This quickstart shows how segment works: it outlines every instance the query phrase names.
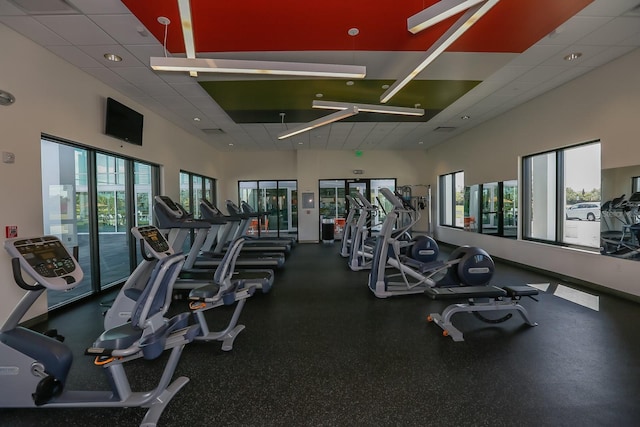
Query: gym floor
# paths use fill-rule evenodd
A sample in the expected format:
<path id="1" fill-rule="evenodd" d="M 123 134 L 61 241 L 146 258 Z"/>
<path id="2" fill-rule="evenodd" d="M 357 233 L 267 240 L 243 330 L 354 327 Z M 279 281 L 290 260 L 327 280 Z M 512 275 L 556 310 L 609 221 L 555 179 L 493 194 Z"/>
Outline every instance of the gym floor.
<path id="1" fill-rule="evenodd" d="M 440 328 L 425 321 L 427 314 L 441 311 L 449 302 L 429 300 L 423 295 L 378 299 L 366 287 L 368 272 L 350 272 L 336 244 L 299 244 L 291 253 L 284 268 L 276 272 L 276 280 L 271 293 L 249 298 L 239 322 L 245 325 L 231 352 L 223 352 L 219 343 L 196 342 L 186 346 L 175 374 L 190 377 L 190 381 L 171 401 L 160 420 L 160 426 L 618 426 L 637 426 L 640 421 L 640 304 L 584 288 L 591 308 L 560 298 L 559 280 L 498 262 L 493 285 L 550 284 L 549 292 L 541 292 L 536 301 L 526 298 L 521 301 L 539 327 L 527 327 L 518 314 L 502 324 L 487 324 L 466 313 L 457 314 L 452 321 L 464 332 L 465 342 L 455 342 L 443 336 Z M 107 389 L 103 374 L 83 352 L 102 331 L 102 303 L 114 295 L 105 295 L 52 317 L 34 329 L 57 328 L 75 354 L 67 385 L 68 389 Z M 137 426 L 143 418 L 144 408 L 115 409 L 0 409 L 0 426 Z M 134 391 L 152 389 L 164 366 L 166 355 L 153 361 L 135 360 L 127 369 Z M 232 311 L 224 308 L 209 311 L 212 323 L 225 322 Z M 184 300 L 176 300 L 171 311 L 184 310 Z"/>

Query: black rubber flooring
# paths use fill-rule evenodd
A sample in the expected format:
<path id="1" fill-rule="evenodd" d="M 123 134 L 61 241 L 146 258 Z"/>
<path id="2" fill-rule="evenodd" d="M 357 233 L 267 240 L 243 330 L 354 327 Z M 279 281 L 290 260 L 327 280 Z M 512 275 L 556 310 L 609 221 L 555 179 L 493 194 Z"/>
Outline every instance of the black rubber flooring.
<path id="1" fill-rule="evenodd" d="M 171 401 L 160 420 L 160 426 L 635 426 L 640 424 L 640 306 L 635 302 L 600 294 L 600 311 L 595 311 L 544 292 L 536 301 L 526 298 L 522 302 L 539 326 L 526 327 L 519 316 L 497 325 L 483 323 L 468 313 L 457 314 L 453 322 L 465 333 L 465 342 L 455 342 L 441 335 L 441 328 L 424 320 L 429 312 L 440 312 L 448 303 L 426 299 L 423 295 L 378 299 L 366 287 L 368 272 L 351 272 L 339 255 L 337 244 L 300 244 L 292 251 L 284 268 L 276 272 L 276 282 L 270 294 L 258 294 L 248 300 L 240 322 L 246 326 L 230 352 L 222 352 L 219 343 L 191 343 L 185 349 L 175 375 L 189 376 L 190 381 Z M 107 387 L 100 371 L 82 351 L 101 333 L 101 306 L 95 301 L 52 317 L 41 329 L 56 327 L 73 350 L 75 359 L 67 386 L 72 389 L 99 389 Z M 135 426 L 141 422 L 145 409 L 0 409 L 0 426 Z M 152 388 L 163 368 L 164 357 L 150 362 L 136 360 L 127 368 L 134 391 Z M 498 263 L 493 284 L 558 283 L 556 279 Z M 211 311 L 211 323 L 223 322 L 232 312 L 227 308 Z M 172 310 L 179 311 L 184 303 L 176 300 Z M 0 388 L 0 394 L 12 391 Z"/>

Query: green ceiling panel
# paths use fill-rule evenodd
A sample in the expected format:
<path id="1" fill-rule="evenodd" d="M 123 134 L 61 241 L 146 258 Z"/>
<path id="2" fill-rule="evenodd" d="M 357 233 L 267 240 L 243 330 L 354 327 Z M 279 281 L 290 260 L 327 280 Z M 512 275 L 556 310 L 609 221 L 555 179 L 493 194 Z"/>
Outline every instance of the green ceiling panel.
<path id="1" fill-rule="evenodd" d="M 354 80 L 352 85 L 347 85 L 347 80 L 335 79 L 324 80 L 266 80 L 244 81 L 208 81 L 199 83 L 236 123 L 279 123 L 282 119 L 279 113 L 286 112 L 286 122 L 292 123 L 309 121 L 327 114 L 326 110 L 312 109 L 312 100 L 319 99 L 327 101 L 348 102 L 370 104 L 379 104 L 380 95 L 385 91 L 381 86 L 393 84 L 392 80 Z M 425 111 L 425 116 L 419 117 L 377 114 L 359 114 L 351 118 L 351 121 L 365 122 L 370 121 L 426 121 L 455 101 L 477 85 L 480 81 L 467 81 L 413 80 L 386 105 L 408 107 L 413 107 L 418 103 Z M 316 94 L 323 94 L 320 99 Z"/>

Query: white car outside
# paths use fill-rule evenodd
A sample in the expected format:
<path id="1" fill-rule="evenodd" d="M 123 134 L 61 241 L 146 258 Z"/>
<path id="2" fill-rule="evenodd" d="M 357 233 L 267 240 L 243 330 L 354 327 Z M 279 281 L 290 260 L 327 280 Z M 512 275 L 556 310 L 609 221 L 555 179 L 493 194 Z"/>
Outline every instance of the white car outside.
<path id="1" fill-rule="evenodd" d="M 590 221 L 600 220 L 601 215 L 600 204 L 599 202 L 582 202 L 573 205 L 566 208 L 566 218 L 570 220 L 571 219 L 587 220 Z"/>

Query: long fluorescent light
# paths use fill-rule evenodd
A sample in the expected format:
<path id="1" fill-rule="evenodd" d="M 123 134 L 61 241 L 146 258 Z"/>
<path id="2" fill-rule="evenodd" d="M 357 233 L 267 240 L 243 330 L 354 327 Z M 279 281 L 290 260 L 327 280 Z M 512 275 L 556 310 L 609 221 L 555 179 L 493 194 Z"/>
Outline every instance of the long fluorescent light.
<path id="1" fill-rule="evenodd" d="M 328 115 L 312 121 L 306 124 L 291 129 L 278 135 L 278 139 L 282 140 L 283 139 L 320 127 L 343 119 L 358 114 L 358 110 L 356 106 L 349 109 L 340 110 Z"/>
<path id="2" fill-rule="evenodd" d="M 366 66 L 327 64 L 266 61 L 196 58 L 151 57 L 150 62 L 151 68 L 158 71 L 191 71 L 213 73 L 229 73 L 298 76 L 352 78 L 364 78 L 366 74 Z"/>
<path id="3" fill-rule="evenodd" d="M 388 102 L 391 98 L 412 80 L 425 68 L 470 28 L 474 24 L 496 4 L 500 1 L 498 0 L 485 0 L 483 4 L 477 5 L 471 8 L 450 27 L 426 52 L 426 56 L 418 66 L 402 80 L 398 80 L 392 85 L 381 95 L 380 102 L 384 103 Z"/>
<path id="4" fill-rule="evenodd" d="M 470 8 L 484 1 L 485 0 L 440 0 L 439 2 L 431 6 L 412 16 L 407 19 L 407 27 L 409 32 L 415 34 L 440 22 L 452 16 Z"/>
<path id="5" fill-rule="evenodd" d="M 312 101 L 312 107 L 317 109 L 344 110 L 356 107 L 359 112 L 367 112 L 402 115 L 417 116 L 424 116 L 424 109 L 403 107 L 385 106 L 370 104 L 349 103 L 317 100 Z"/>
<path id="6" fill-rule="evenodd" d="M 178 4 L 183 36 L 185 47 L 185 53 L 187 58 L 195 58 L 195 44 L 194 40 L 190 4 L 190 0 L 178 0 Z M 197 72 L 191 70 L 189 74 L 193 77 L 197 77 Z"/>

